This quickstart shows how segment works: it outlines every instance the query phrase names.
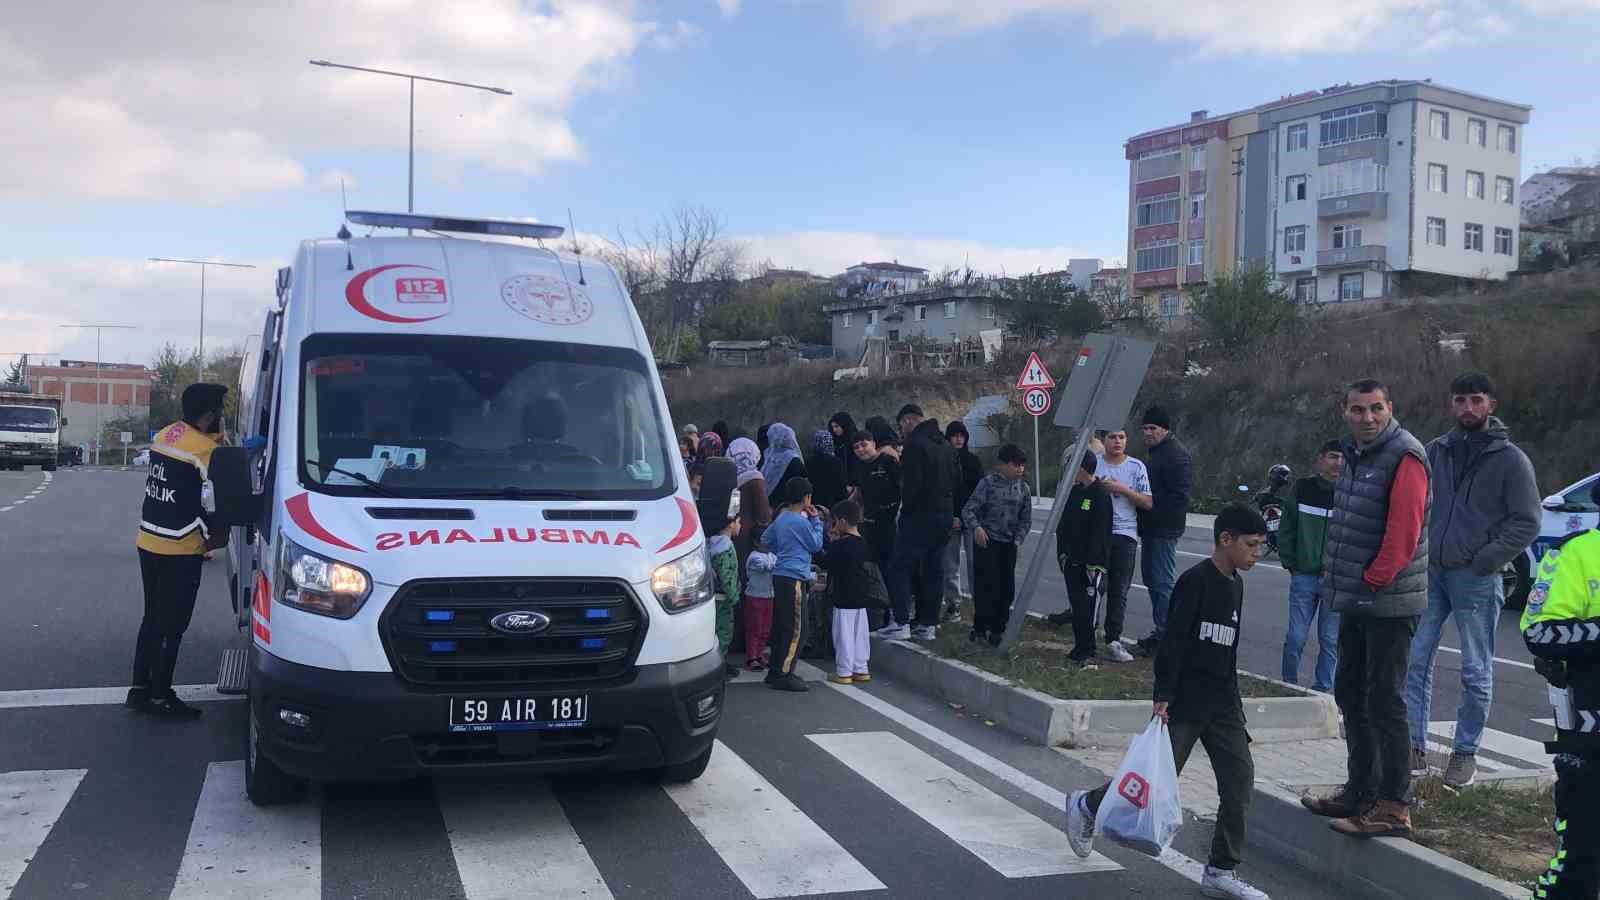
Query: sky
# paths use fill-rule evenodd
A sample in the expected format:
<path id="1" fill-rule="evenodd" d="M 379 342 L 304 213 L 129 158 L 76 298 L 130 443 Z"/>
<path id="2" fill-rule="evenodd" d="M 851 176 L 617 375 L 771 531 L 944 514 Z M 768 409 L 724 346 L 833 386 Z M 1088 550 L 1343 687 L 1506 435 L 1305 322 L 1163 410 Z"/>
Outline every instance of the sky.
<path id="1" fill-rule="evenodd" d="M 632 235 L 680 205 L 702 206 L 718 214 L 751 261 L 834 274 L 863 259 L 1014 273 L 1063 267 L 1071 256 L 1125 257 L 1126 137 L 1187 120 L 1191 110 L 1231 111 L 1307 89 L 1386 78 L 1420 78 L 1535 107 L 1523 137 L 1523 174 L 1600 154 L 1593 98 L 1576 73 L 1591 71 L 1600 0 L 1350 0 L 1304 3 L 1264 0 L 460 0 L 289 0 L 268 5 L 171 0 L 159 4 L 43 3 L 12 5 L 0 25 L 0 160 L 0 355 L 27 352 L 93 359 L 94 332 L 60 326 L 93 322 L 136 326 L 104 333 L 104 360 L 148 362 L 165 342 L 192 348 L 201 328 L 198 267 L 147 262 L 152 255 L 248 263 L 257 269 L 209 270 L 204 340 L 211 349 L 241 342 L 273 300 L 274 269 L 289 263 L 299 240 L 332 235 L 349 209 L 406 208 L 407 82 L 306 64 L 321 59 L 503 87 L 511 96 L 423 83 L 416 88 L 415 208 L 424 212 L 565 222 L 569 209 L 584 236 Z"/>

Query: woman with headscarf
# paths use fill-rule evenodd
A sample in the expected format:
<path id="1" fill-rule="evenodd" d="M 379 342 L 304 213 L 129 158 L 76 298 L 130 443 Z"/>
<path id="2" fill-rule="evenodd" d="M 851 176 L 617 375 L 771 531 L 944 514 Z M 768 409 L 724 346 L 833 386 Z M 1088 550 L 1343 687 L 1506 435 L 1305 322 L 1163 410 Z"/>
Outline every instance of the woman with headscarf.
<path id="1" fill-rule="evenodd" d="M 724 420 L 717 420 L 711 428 L 711 432 L 716 434 L 720 439 L 724 448 L 730 444 L 732 439 L 732 433 L 726 421 Z"/>
<path id="2" fill-rule="evenodd" d="M 762 463 L 762 475 L 767 484 L 769 502 L 772 507 L 783 505 L 784 490 L 788 481 L 795 477 L 807 477 L 807 470 L 801 455 L 797 437 L 792 428 L 783 423 L 772 423 L 767 432 L 768 444 Z"/>
<path id="3" fill-rule="evenodd" d="M 846 469 L 835 453 L 834 435 L 828 430 L 817 430 L 813 436 L 812 455 L 805 460 L 807 475 L 813 486 L 813 504 L 829 510 L 837 503 L 845 498 L 847 492 Z"/>
<path id="4" fill-rule="evenodd" d="M 769 422 L 762 425 L 757 430 L 754 441 L 759 451 L 764 455 L 767 451 L 769 444 L 769 433 L 772 423 Z"/>
<path id="5" fill-rule="evenodd" d="M 747 438 L 737 438 L 727 448 L 727 456 L 735 463 L 737 488 L 739 492 L 741 529 L 735 540 L 742 572 L 752 548 L 759 542 L 761 535 L 772 520 L 773 516 L 765 483 L 760 470 L 760 453 L 753 441 Z"/>
<path id="6" fill-rule="evenodd" d="M 829 431 L 833 439 L 834 453 L 843 466 L 845 474 L 847 490 L 857 484 L 855 473 L 860 464 L 853 451 L 854 439 L 858 429 L 853 419 L 848 412 L 839 411 L 828 422 Z"/>
<path id="7" fill-rule="evenodd" d="M 696 449 L 696 460 L 702 464 L 711 458 L 724 456 L 724 445 L 721 436 L 713 430 L 702 435 Z"/>

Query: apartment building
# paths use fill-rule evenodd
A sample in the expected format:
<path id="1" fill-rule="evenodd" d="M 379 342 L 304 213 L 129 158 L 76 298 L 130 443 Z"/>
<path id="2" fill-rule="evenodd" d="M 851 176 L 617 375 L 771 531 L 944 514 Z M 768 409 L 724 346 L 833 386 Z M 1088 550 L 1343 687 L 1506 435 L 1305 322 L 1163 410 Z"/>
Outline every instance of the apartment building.
<path id="1" fill-rule="evenodd" d="M 1189 123 L 1135 136 L 1124 145 L 1130 168 L 1129 254 L 1133 291 L 1154 315 L 1171 320 L 1185 313 L 1190 290 L 1214 276 L 1253 264 L 1266 265 L 1299 302 L 1338 302 L 1391 296 L 1418 272 L 1462 278 L 1504 279 L 1517 265 L 1521 147 L 1531 108 L 1421 81 L 1389 81 L 1294 94 L 1241 112 L 1215 117 L 1198 110 Z"/>

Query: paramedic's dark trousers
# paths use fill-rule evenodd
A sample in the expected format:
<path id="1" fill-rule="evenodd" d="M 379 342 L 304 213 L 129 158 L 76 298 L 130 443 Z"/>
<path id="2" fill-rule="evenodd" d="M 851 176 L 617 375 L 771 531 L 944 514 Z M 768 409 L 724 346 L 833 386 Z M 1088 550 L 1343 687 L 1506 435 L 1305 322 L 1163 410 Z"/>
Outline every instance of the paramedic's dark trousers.
<path id="1" fill-rule="evenodd" d="M 1592 900 L 1600 895 L 1600 754 L 1578 754 L 1562 753 L 1555 756 L 1556 783 L 1554 793 L 1556 819 L 1555 828 L 1560 840 L 1559 847 L 1546 872 L 1538 880 L 1534 896 L 1543 900 Z"/>
<path id="2" fill-rule="evenodd" d="M 769 643 L 770 651 L 767 679 L 770 680 L 793 673 L 802 640 L 802 628 L 805 621 L 803 583 L 795 579 L 781 576 L 774 576 L 773 620 Z"/>
<path id="3" fill-rule="evenodd" d="M 1232 870 L 1242 861 L 1245 838 L 1245 819 L 1254 781 L 1254 769 L 1242 707 L 1216 711 L 1207 719 L 1184 719 L 1175 714 L 1170 718 L 1169 729 L 1177 772 L 1181 774 L 1196 742 L 1203 744 L 1216 776 L 1220 801 L 1208 863 L 1215 868 Z M 1109 787 L 1109 783 L 1087 795 L 1086 802 L 1090 812 L 1096 812 Z"/>
<path id="4" fill-rule="evenodd" d="M 139 549 L 139 555 L 144 595 L 144 613 L 137 638 L 132 686 L 148 688 L 150 698 L 159 700 L 171 696 L 173 676 L 182 638 L 191 620 L 202 575 L 203 556 L 197 555 L 162 555 Z"/>

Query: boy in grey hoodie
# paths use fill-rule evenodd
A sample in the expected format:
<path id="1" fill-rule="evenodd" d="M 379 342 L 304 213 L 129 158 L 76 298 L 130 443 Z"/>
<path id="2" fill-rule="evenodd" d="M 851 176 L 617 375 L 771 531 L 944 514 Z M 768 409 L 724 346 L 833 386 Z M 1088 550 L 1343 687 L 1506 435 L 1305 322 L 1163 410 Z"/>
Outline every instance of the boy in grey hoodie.
<path id="1" fill-rule="evenodd" d="M 1426 745 L 1433 681 L 1433 665 L 1446 617 L 1454 616 L 1460 639 L 1462 692 L 1457 714 L 1454 748 L 1443 778 L 1455 788 L 1472 783 L 1475 773 L 1475 757 L 1492 702 L 1496 627 L 1504 598 L 1500 571 L 1529 545 L 1538 534 L 1541 508 L 1533 467 L 1523 452 L 1510 442 L 1506 426 L 1493 415 L 1497 407 L 1494 385 L 1487 375 L 1469 372 L 1452 381 L 1450 405 L 1457 427 L 1426 445 L 1433 499 L 1429 521 L 1428 603 L 1411 645 L 1406 688 L 1413 775 L 1427 774 Z"/>

